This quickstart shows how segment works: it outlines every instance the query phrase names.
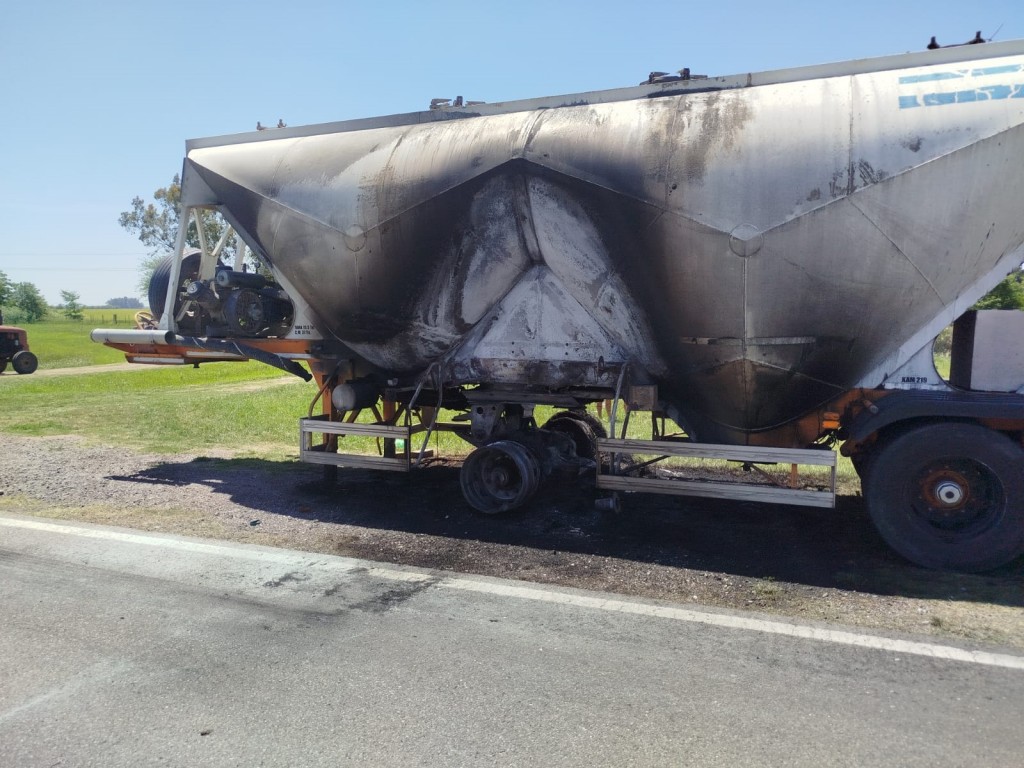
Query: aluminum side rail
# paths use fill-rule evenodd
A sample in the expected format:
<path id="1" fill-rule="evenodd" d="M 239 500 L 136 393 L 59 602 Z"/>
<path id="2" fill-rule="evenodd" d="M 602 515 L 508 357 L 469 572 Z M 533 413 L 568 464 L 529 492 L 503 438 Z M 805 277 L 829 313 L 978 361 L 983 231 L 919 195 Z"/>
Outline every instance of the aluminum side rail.
<path id="1" fill-rule="evenodd" d="M 754 467 L 763 464 L 790 464 L 790 484 L 796 485 L 798 466 L 826 467 L 829 471 L 827 487 L 820 490 L 774 485 L 685 478 L 673 479 L 634 476 L 599 472 L 596 487 L 606 490 L 663 494 L 834 508 L 836 493 L 836 454 L 833 450 L 810 449 L 788 449 L 676 442 L 654 440 L 612 439 L 597 439 L 597 447 L 600 454 L 611 455 L 610 466 L 613 472 L 617 469 L 617 456 L 622 453 L 655 455 L 660 458 L 643 464 L 648 465 L 667 458 L 714 459 L 740 463 Z"/>

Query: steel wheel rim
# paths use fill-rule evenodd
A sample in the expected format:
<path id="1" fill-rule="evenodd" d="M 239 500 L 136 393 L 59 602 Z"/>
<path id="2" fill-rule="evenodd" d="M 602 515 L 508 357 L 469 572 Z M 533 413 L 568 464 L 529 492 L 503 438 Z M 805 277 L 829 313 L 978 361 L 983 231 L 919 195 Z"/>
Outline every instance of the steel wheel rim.
<path id="1" fill-rule="evenodd" d="M 539 471 L 536 462 L 525 447 L 515 442 L 501 441 L 480 448 L 473 452 L 464 463 L 460 480 L 466 500 L 477 510 L 489 514 L 506 511 L 518 507 L 533 495 L 539 485 Z"/>
<path id="2" fill-rule="evenodd" d="M 991 527 L 1001 517 L 1005 496 L 1003 487 L 995 473 L 985 465 L 970 459 L 942 459 L 923 466 L 912 484 L 911 510 L 919 521 L 938 531 L 962 535 L 979 533 Z"/>

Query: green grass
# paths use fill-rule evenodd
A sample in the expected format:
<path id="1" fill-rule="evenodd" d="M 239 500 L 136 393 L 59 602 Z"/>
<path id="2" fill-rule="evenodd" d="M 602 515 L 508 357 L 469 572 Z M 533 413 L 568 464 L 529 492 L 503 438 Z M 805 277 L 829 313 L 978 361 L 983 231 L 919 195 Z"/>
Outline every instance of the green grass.
<path id="1" fill-rule="evenodd" d="M 131 371 L 98 372 L 76 377 L 0 375 L 0 395 L 6 407 L 0 431 L 31 436 L 79 435 L 89 440 L 155 452 L 226 452 L 240 456 L 298 455 L 298 418 L 307 415 L 316 387 L 271 367 L 252 363 L 210 363 L 199 366 L 139 366 Z M 91 341 L 89 334 L 97 327 L 133 328 L 135 311 L 106 309 L 85 309 L 83 321 L 67 320 L 54 311 L 43 321 L 26 325 L 30 348 L 40 360 L 40 370 L 96 366 L 125 362 L 124 353 Z M 451 434 L 433 437 L 431 445 L 441 453 L 466 452 L 468 445 Z M 366 453 L 378 452 L 377 441 L 371 438 L 346 438 L 345 450 Z M 365 414 L 359 421 L 369 421 L 371 415 Z"/>
<path id="2" fill-rule="evenodd" d="M 140 366 L 130 371 L 105 371 L 76 377 L 0 375 L 0 396 L 7 406 L 0 431 L 21 435 L 42 436 L 79 435 L 88 440 L 159 453 L 228 453 L 235 456 L 296 457 L 298 450 L 298 418 L 307 415 L 316 387 L 270 367 L 252 363 L 212 363 L 199 366 Z M 124 362 L 123 353 L 90 341 L 89 334 L 95 327 L 134 327 L 134 310 L 88 309 L 84 321 L 72 321 L 53 315 L 45 321 L 27 326 L 31 346 L 44 370 Z M 472 446 L 448 432 L 432 436 L 430 446 L 440 455 L 465 455 Z M 380 446 L 374 438 L 344 438 L 342 450 L 357 453 L 378 453 Z M 650 438 L 650 417 L 645 413 L 630 420 L 628 437 L 643 439 Z M 857 482 L 850 461 L 840 457 L 839 476 L 841 483 Z M 556 409 L 538 406 L 534 417 L 542 425 Z M 414 451 L 422 445 L 423 434 L 413 437 Z M 705 465 L 708 469 L 728 467 L 723 461 Z M 359 421 L 368 421 L 371 415 L 365 413 Z M 442 420 L 449 420 L 453 414 L 443 414 Z"/>
<path id="3" fill-rule="evenodd" d="M 82 311 L 84 320 L 80 322 L 90 329 L 98 327 L 133 327 L 135 323 L 134 319 L 136 314 L 141 309 L 112 309 L 108 307 L 102 308 L 84 308 Z M 54 310 L 54 314 L 59 316 L 59 310 Z M 77 321 L 64 321 L 78 324 Z M 47 319 L 57 319 L 51 317 Z"/>
<path id="4" fill-rule="evenodd" d="M 136 371 L 101 373 L 73 377 L 3 377 L 0 381 L 0 397 L 17 399 L 17 406 L 5 416 L 4 432 L 34 436 L 79 435 L 89 440 L 145 451 L 214 453 L 222 450 L 241 455 L 279 454 L 297 451 L 297 417 L 305 411 L 316 390 L 295 377 L 283 377 L 279 371 L 253 363 L 212 363 L 196 369 L 189 367 L 154 367 Z"/>
<path id="5" fill-rule="evenodd" d="M 202 451 L 207 452 L 222 450 L 242 455 L 297 452 L 297 417 L 305 412 L 316 390 L 296 377 L 284 376 L 274 368 L 251 363 L 209 363 L 198 367 L 141 367 L 139 371 L 105 372 L 71 377 L 53 376 L 0 376 L 0 397 L 16 406 L 6 410 L 2 431 L 15 434 L 37 436 L 76 434 L 93 441 L 158 452 Z"/>
<path id="6" fill-rule="evenodd" d="M 39 369 L 50 369 L 109 364 L 124 362 L 124 356 L 121 352 L 91 341 L 89 335 L 92 330 L 99 327 L 134 328 L 134 310 L 86 309 L 84 320 L 72 321 L 59 315 L 59 310 L 54 310 L 41 322 L 20 325 L 27 331 L 29 347 L 39 360 Z"/>

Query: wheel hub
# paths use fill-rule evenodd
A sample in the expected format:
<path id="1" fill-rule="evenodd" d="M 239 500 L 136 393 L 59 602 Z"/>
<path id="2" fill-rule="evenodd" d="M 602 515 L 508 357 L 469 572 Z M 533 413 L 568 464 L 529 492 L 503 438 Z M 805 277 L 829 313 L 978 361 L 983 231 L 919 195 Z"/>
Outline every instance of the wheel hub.
<path id="1" fill-rule="evenodd" d="M 985 523 L 987 512 L 994 504 L 998 495 L 998 484 L 994 477 L 981 466 L 969 460 L 956 461 L 944 461 L 934 464 L 918 476 L 918 497 L 914 506 L 917 514 L 931 525 L 945 531 L 965 531 Z"/>
<path id="2" fill-rule="evenodd" d="M 948 507 L 957 507 L 963 502 L 965 495 L 963 487 L 957 482 L 945 480 L 939 483 L 935 490 L 935 496 L 940 505 L 944 505 Z"/>
<path id="3" fill-rule="evenodd" d="M 491 487 L 497 490 L 509 488 L 513 477 L 506 466 L 493 466 L 484 476 L 485 482 Z"/>

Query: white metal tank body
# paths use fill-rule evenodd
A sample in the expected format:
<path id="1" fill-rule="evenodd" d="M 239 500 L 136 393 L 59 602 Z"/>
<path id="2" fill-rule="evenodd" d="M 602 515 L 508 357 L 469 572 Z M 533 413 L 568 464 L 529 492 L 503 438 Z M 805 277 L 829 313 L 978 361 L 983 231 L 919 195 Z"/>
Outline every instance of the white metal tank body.
<path id="1" fill-rule="evenodd" d="M 447 382 L 560 387 L 614 384 L 614 366 L 625 361 L 658 383 L 660 394 L 701 439 L 743 441 L 748 433 L 777 428 L 855 386 L 877 386 L 1024 258 L 1024 43 L 1000 43 L 755 75 L 670 82 L 575 96 L 447 110 L 190 142 L 184 171 L 189 204 L 214 204 L 317 313 L 324 332 L 384 371 L 412 375 L 439 362 Z"/>

